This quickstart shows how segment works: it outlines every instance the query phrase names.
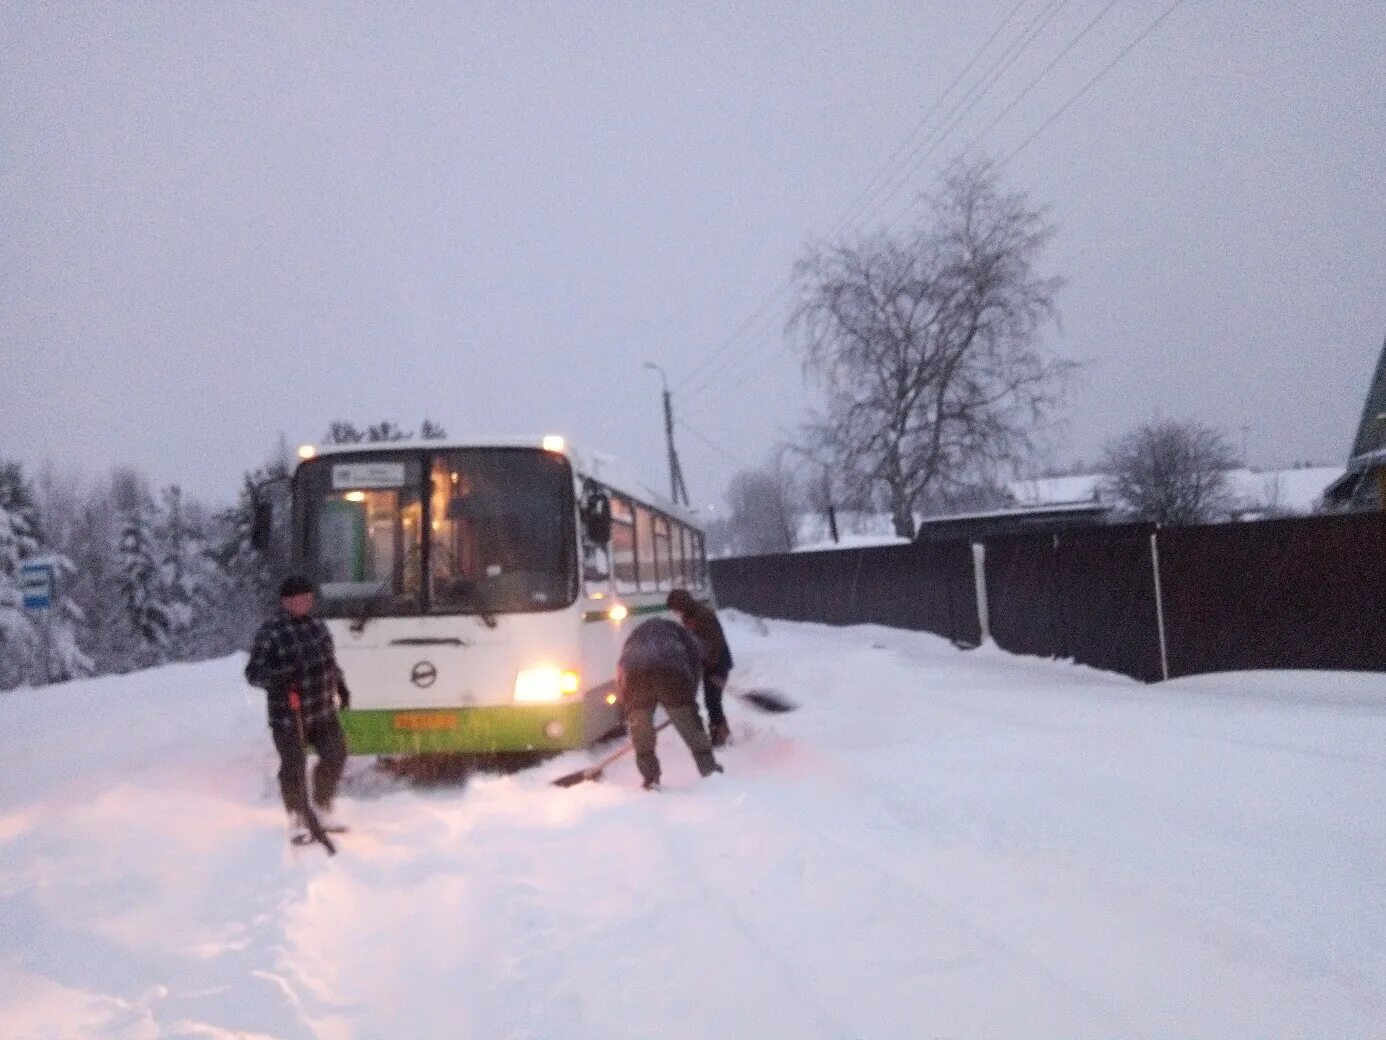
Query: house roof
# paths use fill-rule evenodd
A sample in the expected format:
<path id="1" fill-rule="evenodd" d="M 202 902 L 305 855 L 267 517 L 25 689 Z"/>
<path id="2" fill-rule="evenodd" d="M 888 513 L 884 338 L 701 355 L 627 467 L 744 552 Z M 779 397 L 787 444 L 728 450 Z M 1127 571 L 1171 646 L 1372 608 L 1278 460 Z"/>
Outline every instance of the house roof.
<path id="1" fill-rule="evenodd" d="M 1386 447 L 1386 342 L 1384 342 L 1372 382 L 1369 387 L 1357 433 L 1351 451 L 1351 458 L 1355 459 Z"/>

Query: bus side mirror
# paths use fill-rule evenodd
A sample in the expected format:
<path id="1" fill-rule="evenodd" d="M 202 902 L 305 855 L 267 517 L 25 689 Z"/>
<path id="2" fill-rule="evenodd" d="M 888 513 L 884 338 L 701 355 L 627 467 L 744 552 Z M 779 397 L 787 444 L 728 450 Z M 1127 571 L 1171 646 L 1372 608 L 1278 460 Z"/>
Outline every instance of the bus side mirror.
<path id="1" fill-rule="evenodd" d="M 266 553 L 270 547 L 273 516 L 273 508 L 271 504 L 257 501 L 253 506 L 253 511 L 250 538 L 252 547 L 259 553 Z"/>
<path id="2" fill-rule="evenodd" d="M 585 496 L 582 508 L 582 519 L 588 540 L 599 545 L 608 545 L 611 537 L 611 505 L 609 495 L 600 491 L 591 491 Z"/>

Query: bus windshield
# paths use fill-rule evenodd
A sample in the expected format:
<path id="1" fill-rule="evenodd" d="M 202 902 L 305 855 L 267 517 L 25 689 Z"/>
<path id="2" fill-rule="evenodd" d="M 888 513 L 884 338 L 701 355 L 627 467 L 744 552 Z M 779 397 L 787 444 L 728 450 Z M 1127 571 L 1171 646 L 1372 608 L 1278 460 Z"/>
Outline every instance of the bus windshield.
<path id="1" fill-rule="evenodd" d="M 304 564 L 319 585 L 320 611 L 324 616 L 389 616 L 466 613 L 483 615 L 551 609 L 569 605 L 576 595 L 574 503 L 571 470 L 562 455 L 528 448 L 460 448 L 331 455 L 304 464 L 301 475 Z"/>

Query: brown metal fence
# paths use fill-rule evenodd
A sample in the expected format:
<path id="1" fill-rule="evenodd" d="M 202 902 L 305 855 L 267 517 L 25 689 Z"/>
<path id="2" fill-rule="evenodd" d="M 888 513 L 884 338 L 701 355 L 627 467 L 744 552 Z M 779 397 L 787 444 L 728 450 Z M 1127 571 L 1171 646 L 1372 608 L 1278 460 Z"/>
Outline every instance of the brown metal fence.
<path id="1" fill-rule="evenodd" d="M 711 560 L 711 572 L 718 605 L 736 608 L 758 616 L 844 625 L 872 622 L 895 627 L 932 632 L 971 646 L 981 639 L 974 588 L 971 546 L 960 541 L 925 545 L 902 545 Z"/>
<path id="2" fill-rule="evenodd" d="M 1149 525 L 1126 525 L 1067 532 L 991 538 L 983 542 L 985 605 L 990 634 L 1002 648 L 1018 653 L 1069 659 L 1148 680 L 1220 670 L 1299 668 L 1386 671 L 1386 513 L 1159 529 Z M 980 641 L 982 625 L 971 542 L 942 542 L 715 560 L 710 567 L 719 603 L 761 616 L 839 624 L 870 622 L 936 633 L 970 646 Z"/>
<path id="3" fill-rule="evenodd" d="M 1171 676 L 1230 670 L 1302 668 L 1386 671 L 1386 512 L 1168 530 L 1160 533 L 1160 557 Z"/>

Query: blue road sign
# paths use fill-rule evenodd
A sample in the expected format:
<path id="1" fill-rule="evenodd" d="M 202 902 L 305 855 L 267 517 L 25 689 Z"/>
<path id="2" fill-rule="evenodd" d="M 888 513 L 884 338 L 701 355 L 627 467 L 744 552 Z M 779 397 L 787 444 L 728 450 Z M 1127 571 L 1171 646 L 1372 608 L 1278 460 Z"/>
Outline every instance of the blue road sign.
<path id="1" fill-rule="evenodd" d="M 54 581 L 54 569 L 52 564 L 47 562 L 25 562 L 21 564 L 20 583 L 23 607 L 30 610 L 48 610 L 52 608 Z"/>

